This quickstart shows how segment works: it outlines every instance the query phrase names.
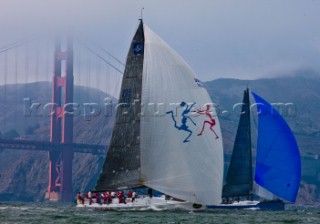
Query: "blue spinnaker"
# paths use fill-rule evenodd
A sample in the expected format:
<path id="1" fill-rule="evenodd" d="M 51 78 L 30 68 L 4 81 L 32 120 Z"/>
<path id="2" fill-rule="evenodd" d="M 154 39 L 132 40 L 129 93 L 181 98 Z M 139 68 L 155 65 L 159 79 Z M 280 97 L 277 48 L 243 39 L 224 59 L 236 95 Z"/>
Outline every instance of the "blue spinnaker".
<path id="1" fill-rule="evenodd" d="M 257 104 L 258 114 L 258 131 L 257 154 L 256 159 L 255 182 L 272 193 L 281 198 L 290 202 L 294 202 L 296 198 L 299 187 L 301 174 L 301 161 L 298 146 L 294 136 L 288 125 L 281 115 L 267 102 L 259 96 L 252 92 L 253 95 Z"/>

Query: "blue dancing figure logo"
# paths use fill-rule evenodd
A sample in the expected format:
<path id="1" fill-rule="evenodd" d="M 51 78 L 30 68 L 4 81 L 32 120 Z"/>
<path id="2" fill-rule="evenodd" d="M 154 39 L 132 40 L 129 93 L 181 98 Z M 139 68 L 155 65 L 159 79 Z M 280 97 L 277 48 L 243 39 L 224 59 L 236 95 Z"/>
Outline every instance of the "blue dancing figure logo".
<path id="1" fill-rule="evenodd" d="M 193 132 L 190 130 L 188 124 L 187 126 L 187 121 L 190 120 L 194 126 L 195 125 L 197 124 L 188 116 L 188 114 L 191 110 L 191 109 L 195 103 L 191 104 L 193 105 L 188 106 L 185 102 L 181 102 L 180 105 L 181 107 L 185 107 L 185 108 L 182 113 L 181 125 L 179 126 L 178 127 L 177 122 L 175 119 L 174 114 L 172 110 L 165 113 L 167 114 L 171 114 L 172 119 L 174 122 L 174 127 L 179 130 L 182 130 L 189 133 L 189 134 L 183 142 L 185 143 L 190 141 L 189 139 L 191 136 Z"/>

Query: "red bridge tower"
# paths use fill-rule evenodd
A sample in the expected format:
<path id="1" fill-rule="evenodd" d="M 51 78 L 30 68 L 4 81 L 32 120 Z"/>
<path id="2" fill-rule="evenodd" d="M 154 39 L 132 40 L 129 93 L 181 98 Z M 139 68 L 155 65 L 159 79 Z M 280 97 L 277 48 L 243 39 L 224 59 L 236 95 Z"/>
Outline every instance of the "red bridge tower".
<path id="1" fill-rule="evenodd" d="M 51 143 L 73 143 L 73 86 L 74 81 L 73 72 L 73 44 L 71 39 L 68 39 L 66 48 L 66 52 L 61 50 L 61 41 L 57 40 L 55 44 L 54 61 L 54 74 L 52 84 L 52 97 L 51 116 L 50 139 Z M 53 201 L 70 201 L 73 199 L 72 180 L 72 172 L 73 148 L 64 148 L 60 151 L 49 151 L 49 181 L 48 190 L 46 193 L 46 199 Z M 65 67 L 65 73 L 62 77 L 62 67 Z"/>

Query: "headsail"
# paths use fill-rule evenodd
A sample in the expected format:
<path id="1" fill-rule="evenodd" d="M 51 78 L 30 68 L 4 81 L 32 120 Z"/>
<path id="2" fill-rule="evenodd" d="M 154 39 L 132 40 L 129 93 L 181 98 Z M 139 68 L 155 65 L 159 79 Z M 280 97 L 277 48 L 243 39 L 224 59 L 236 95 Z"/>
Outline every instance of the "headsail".
<path id="1" fill-rule="evenodd" d="M 142 98 L 142 102 L 144 106 L 144 114 L 141 118 L 141 175 L 143 183 L 147 186 L 174 197 L 187 201 L 204 204 L 217 204 L 221 202 L 223 171 L 223 149 L 220 125 L 211 100 L 207 92 L 203 87 L 199 86 L 194 73 L 187 63 L 157 35 L 144 24 L 145 41 Z M 211 114 L 205 111 L 195 111 L 199 108 L 207 104 L 211 105 Z"/>
<path id="2" fill-rule="evenodd" d="M 123 77 L 118 107 L 117 110 L 116 119 L 109 148 L 102 172 L 95 188 L 95 190 L 100 191 L 108 189 L 116 189 L 131 188 L 141 186 L 140 179 L 140 143 L 139 139 L 140 135 L 140 119 L 141 105 L 140 107 L 141 97 L 143 60 L 144 56 L 144 43 L 143 24 L 142 20 L 133 39 L 128 53 L 126 65 Z"/>
<path id="3" fill-rule="evenodd" d="M 294 202 L 296 198 L 300 182 L 301 170 L 301 163 L 299 149 L 293 134 L 285 121 L 279 113 L 267 102 L 259 96 L 252 92 L 253 95 L 257 104 L 258 114 L 258 136 L 257 151 L 256 164 L 255 179 L 256 183 L 273 193 L 279 197 L 288 201 Z"/>
<path id="4" fill-rule="evenodd" d="M 226 178 L 226 182 L 223 188 L 223 197 L 248 196 L 252 194 L 253 187 L 252 172 L 251 138 L 250 115 L 250 109 L 249 90 L 245 89 L 243 97 L 243 101 L 241 113 L 238 127 L 230 163 Z"/>

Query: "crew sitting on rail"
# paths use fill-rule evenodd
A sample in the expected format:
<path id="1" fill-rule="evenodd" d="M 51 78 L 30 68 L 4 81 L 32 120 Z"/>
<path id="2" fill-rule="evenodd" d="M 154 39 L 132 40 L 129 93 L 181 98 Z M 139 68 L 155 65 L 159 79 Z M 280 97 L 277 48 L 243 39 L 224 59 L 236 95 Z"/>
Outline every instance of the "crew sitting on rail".
<path id="1" fill-rule="evenodd" d="M 103 204 L 106 204 L 107 200 L 107 197 L 106 192 L 102 192 L 101 195 L 101 199 L 103 200 L 101 200 Z"/>
<path id="2" fill-rule="evenodd" d="M 131 202 L 133 203 L 135 200 L 137 196 L 136 192 L 134 192 L 133 191 L 132 196 Z"/>
<path id="3" fill-rule="evenodd" d="M 124 194 L 123 193 L 119 191 L 118 193 L 118 197 L 119 203 L 126 203 L 125 200 Z"/>
<path id="4" fill-rule="evenodd" d="M 86 195 L 86 196 L 89 200 L 89 205 L 91 205 L 93 201 L 92 200 L 92 193 L 90 189 L 89 191 Z"/>
<path id="5" fill-rule="evenodd" d="M 113 201 L 112 200 L 110 192 L 103 192 L 101 193 L 101 197 L 103 200 L 103 204 L 109 204 Z"/>
<path id="6" fill-rule="evenodd" d="M 79 191 L 76 197 L 77 203 L 78 205 L 81 204 L 83 205 L 84 203 L 84 199 L 81 194 Z"/>
<path id="7" fill-rule="evenodd" d="M 96 203 L 100 204 L 101 202 L 100 194 L 99 193 L 95 193 Z"/>
<path id="8" fill-rule="evenodd" d="M 113 203 L 112 202 L 112 197 L 110 192 L 107 192 L 107 204 Z"/>
<path id="9" fill-rule="evenodd" d="M 128 191 L 127 194 L 128 201 L 127 199 L 126 202 L 132 202 L 132 204 L 135 200 L 137 196 L 137 193 L 135 192 Z"/>

